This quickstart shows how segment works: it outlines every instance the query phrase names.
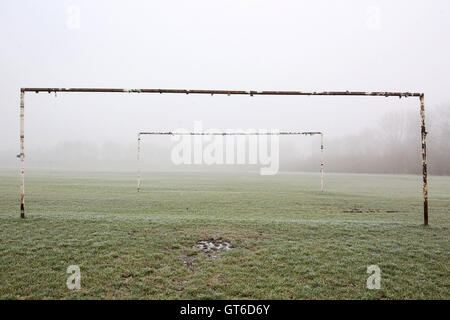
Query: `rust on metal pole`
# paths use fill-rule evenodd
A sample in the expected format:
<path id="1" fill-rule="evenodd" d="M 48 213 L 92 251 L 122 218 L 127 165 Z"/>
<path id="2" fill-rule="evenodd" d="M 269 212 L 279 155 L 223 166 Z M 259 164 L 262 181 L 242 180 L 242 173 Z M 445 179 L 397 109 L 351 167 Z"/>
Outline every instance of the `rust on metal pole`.
<path id="1" fill-rule="evenodd" d="M 20 216 L 21 218 L 25 218 L 24 198 L 25 194 L 24 171 L 24 101 L 25 91 L 21 89 L 20 98 L 20 153 L 17 158 L 20 158 L 21 166 L 20 164 L 21 183 L 20 188 L 21 192 L 20 203 Z"/>
<path id="2" fill-rule="evenodd" d="M 423 192 L 424 200 L 423 204 L 424 216 L 424 225 L 428 225 L 428 192 L 427 175 L 427 171 L 426 148 L 426 135 L 427 135 L 425 123 L 425 114 L 424 97 L 424 93 L 420 97 L 420 104 L 421 126 L 421 135 L 422 157 L 422 163 L 423 185 Z"/>
<path id="3" fill-rule="evenodd" d="M 383 92 L 347 91 L 323 91 L 319 92 L 291 91 L 266 91 L 244 90 L 215 90 L 169 89 L 133 89 L 111 88 L 23 88 L 24 91 L 35 92 L 37 93 L 42 92 L 94 92 L 127 93 L 152 93 L 189 94 L 208 94 L 212 95 L 216 94 L 231 95 L 248 95 L 252 96 L 257 95 L 302 95 L 309 96 L 313 95 L 324 96 L 375 96 L 388 97 L 393 96 L 401 98 L 402 97 L 420 97 L 422 93 L 400 92 Z"/>

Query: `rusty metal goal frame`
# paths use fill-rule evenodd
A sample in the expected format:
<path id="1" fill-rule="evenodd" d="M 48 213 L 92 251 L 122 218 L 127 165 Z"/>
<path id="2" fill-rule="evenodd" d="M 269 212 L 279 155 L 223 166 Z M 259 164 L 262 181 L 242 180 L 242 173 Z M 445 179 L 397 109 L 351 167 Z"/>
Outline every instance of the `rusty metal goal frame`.
<path id="1" fill-rule="evenodd" d="M 137 153 L 137 190 L 139 193 L 142 179 L 141 178 L 140 152 L 141 150 L 141 135 L 170 135 L 174 136 L 176 135 L 187 136 L 185 135 L 194 136 L 239 136 L 278 135 L 307 135 L 311 136 L 316 135 L 320 135 L 321 138 L 320 143 L 321 156 L 320 167 L 320 186 L 321 192 L 323 192 L 324 184 L 324 159 L 323 152 L 324 154 L 323 132 L 317 131 L 313 131 L 309 132 L 138 132 Z"/>
<path id="2" fill-rule="evenodd" d="M 21 180 L 20 191 L 20 217 L 25 219 L 25 209 L 24 204 L 25 194 L 24 171 L 24 100 L 26 92 L 33 92 L 37 93 L 42 92 L 55 93 L 59 92 L 110 93 L 138 93 L 171 94 L 185 94 L 232 95 L 245 95 L 252 96 L 259 95 L 282 96 L 366 96 L 389 97 L 396 97 L 400 98 L 415 97 L 420 99 L 420 112 L 421 124 L 420 128 L 421 136 L 422 158 L 423 201 L 423 207 L 424 225 L 428 225 L 428 195 L 427 172 L 426 147 L 426 138 L 427 134 L 426 130 L 425 121 L 424 93 L 398 92 L 382 92 L 346 91 L 323 91 L 319 92 L 291 91 L 255 91 L 251 90 L 247 91 L 243 90 L 198 90 L 176 89 L 130 89 L 108 88 L 20 88 L 20 152 L 18 156 L 21 162 L 20 169 Z"/>

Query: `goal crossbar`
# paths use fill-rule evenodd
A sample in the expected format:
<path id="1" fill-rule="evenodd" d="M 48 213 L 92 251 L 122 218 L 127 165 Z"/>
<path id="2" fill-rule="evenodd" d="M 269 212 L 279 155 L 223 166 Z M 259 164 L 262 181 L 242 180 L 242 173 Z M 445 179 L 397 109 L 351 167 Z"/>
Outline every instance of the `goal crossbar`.
<path id="1" fill-rule="evenodd" d="M 137 187 L 137 191 L 139 192 L 141 188 L 141 166 L 140 162 L 141 142 L 141 135 L 173 135 L 171 136 L 179 135 L 202 136 L 243 136 L 266 135 L 320 135 L 321 138 L 320 143 L 321 156 L 320 169 L 320 186 L 322 193 L 324 188 L 324 158 L 323 154 L 324 150 L 323 132 L 317 131 L 312 131 L 308 132 L 138 132 L 137 155 L 138 168 Z"/>
<path id="2" fill-rule="evenodd" d="M 137 135 L 315 135 L 322 134 L 322 132 L 316 131 L 314 132 L 141 132 Z"/>
<path id="3" fill-rule="evenodd" d="M 365 96 L 392 97 L 402 98 L 403 97 L 416 97 L 420 99 L 420 117 L 421 123 L 420 130 L 421 134 L 422 160 L 423 201 L 423 205 L 424 225 L 428 225 L 428 194 L 427 171 L 426 148 L 426 135 L 424 93 L 412 92 L 365 91 L 322 91 L 318 92 L 314 91 L 265 91 L 243 90 L 198 90 L 176 89 L 134 89 L 112 88 L 36 88 L 29 87 L 20 89 L 20 153 L 17 155 L 21 162 L 21 179 L 20 214 L 21 218 L 25 218 L 24 200 L 25 196 L 24 171 L 24 98 L 26 92 L 49 92 L 67 92 L 102 93 L 143 93 L 176 94 L 199 94 L 222 95 L 247 95 L 252 96 L 257 95 L 290 96 Z"/>
<path id="4" fill-rule="evenodd" d="M 110 88 L 22 88 L 21 92 L 49 92 L 73 92 L 122 93 L 146 93 L 187 94 L 234 95 L 313 95 L 317 95 L 321 96 L 325 95 L 336 96 L 361 96 L 408 97 L 420 97 L 423 93 L 409 92 L 363 91 L 267 91 L 245 90 L 207 90 L 185 89 L 132 89 Z"/>

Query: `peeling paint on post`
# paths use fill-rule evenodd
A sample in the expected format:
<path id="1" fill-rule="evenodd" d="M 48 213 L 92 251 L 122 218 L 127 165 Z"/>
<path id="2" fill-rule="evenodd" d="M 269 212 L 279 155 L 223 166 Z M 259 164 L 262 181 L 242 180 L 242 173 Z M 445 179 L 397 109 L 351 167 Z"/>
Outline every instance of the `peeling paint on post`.
<path id="1" fill-rule="evenodd" d="M 423 191 L 424 201 L 423 205 L 424 209 L 424 225 L 428 225 L 428 192 L 427 175 L 427 171 L 426 148 L 426 135 L 427 135 L 425 123 L 425 114 L 424 97 L 423 93 L 420 97 L 420 104 L 421 126 L 421 132 L 422 154 L 422 163 L 423 185 Z"/>
<path id="2" fill-rule="evenodd" d="M 422 93 L 400 92 L 374 92 L 352 91 L 323 91 L 319 92 L 293 91 L 269 91 L 239 90 L 220 90 L 176 89 L 130 89 L 108 88 L 23 88 L 23 90 L 31 92 L 81 92 L 92 92 L 125 93 L 145 93 L 188 94 L 208 94 L 212 95 L 216 94 L 233 95 L 248 95 L 252 96 L 259 95 L 289 95 L 320 96 L 373 96 L 388 97 L 393 96 L 401 98 L 402 97 L 420 97 Z"/>
<path id="3" fill-rule="evenodd" d="M 21 184 L 20 191 L 21 189 L 20 206 L 20 216 L 21 218 L 25 218 L 24 200 L 25 189 L 24 178 L 24 101 L 25 91 L 21 89 L 20 102 L 20 154 L 17 156 L 20 158 L 21 166 L 20 164 L 21 180 Z"/>

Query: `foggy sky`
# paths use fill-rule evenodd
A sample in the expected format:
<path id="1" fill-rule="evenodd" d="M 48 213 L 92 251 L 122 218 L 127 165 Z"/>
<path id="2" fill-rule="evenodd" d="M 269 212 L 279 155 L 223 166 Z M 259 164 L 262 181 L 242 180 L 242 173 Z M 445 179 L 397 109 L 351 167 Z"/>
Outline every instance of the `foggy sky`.
<path id="1" fill-rule="evenodd" d="M 11 151 L 13 156 L 19 151 L 19 87 L 101 87 L 320 91 L 329 90 L 425 92 L 427 109 L 449 103 L 450 49 L 450 1 L 437 1 L 258 1 L 254 0 L 222 1 L 18 1 L 0 0 L 0 151 Z M 357 132 L 378 122 L 387 112 L 413 109 L 418 113 L 419 103 L 417 98 L 343 97 L 246 97 L 131 94 L 67 94 L 27 93 L 25 100 L 25 137 L 26 151 L 38 147 L 50 147 L 66 141 L 107 142 L 134 144 L 139 131 L 191 129 L 195 120 L 203 121 L 205 129 L 256 128 L 307 131 L 324 131 L 331 138 Z M 79 28 L 73 28 L 73 7 L 80 10 Z"/>

